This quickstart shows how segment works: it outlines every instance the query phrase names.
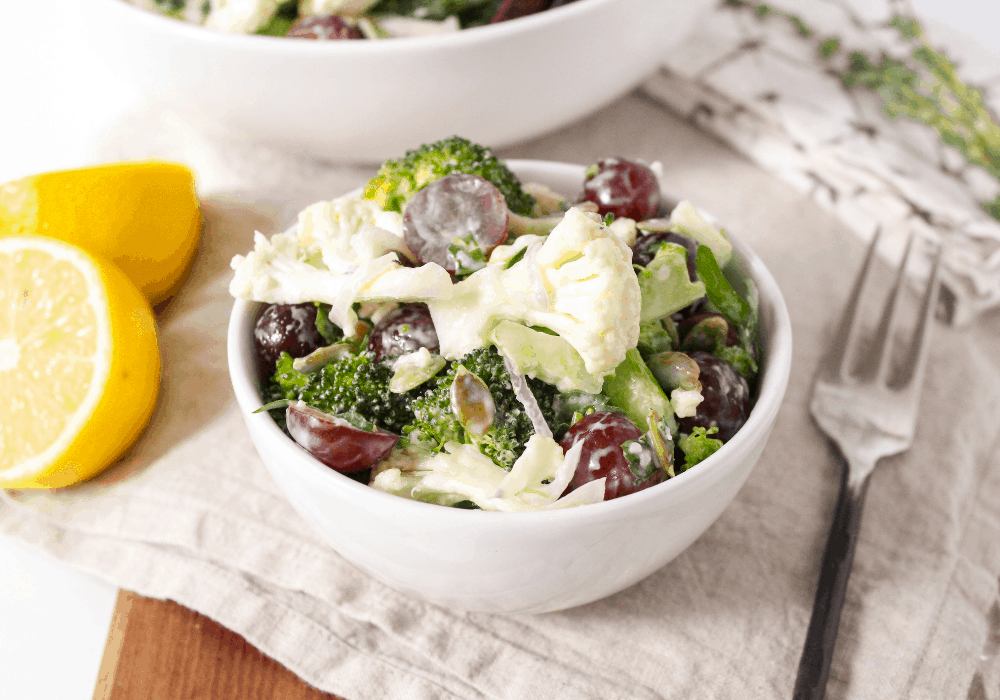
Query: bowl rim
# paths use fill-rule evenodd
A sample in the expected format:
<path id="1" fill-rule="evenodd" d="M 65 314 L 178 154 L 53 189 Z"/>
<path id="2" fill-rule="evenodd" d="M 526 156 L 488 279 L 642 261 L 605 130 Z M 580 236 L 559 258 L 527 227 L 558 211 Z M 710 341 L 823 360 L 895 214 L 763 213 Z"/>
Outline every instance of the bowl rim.
<path id="1" fill-rule="evenodd" d="M 569 524 L 579 519 L 614 518 L 627 510 L 641 510 L 656 501 L 669 500 L 671 494 L 694 489 L 726 472 L 726 457 L 742 449 L 749 449 L 758 432 L 769 430 L 782 403 L 790 375 L 792 360 L 792 337 L 790 316 L 781 291 L 770 272 L 753 250 L 735 235 L 731 239 L 742 260 L 743 267 L 755 283 L 760 300 L 768 299 L 773 326 L 757 400 L 746 423 L 727 444 L 693 468 L 657 485 L 624 497 L 578 507 L 512 513 L 491 511 L 459 509 L 408 499 L 378 490 L 335 471 L 319 462 L 287 436 L 267 414 L 245 415 L 245 419 L 255 420 L 267 439 L 276 439 L 287 448 L 289 461 L 312 471 L 314 478 L 327 480 L 336 488 L 343 488 L 345 497 L 375 499 L 374 503 L 394 508 L 400 517 L 421 517 L 456 518 L 455 522 L 469 524 L 468 518 L 478 518 L 477 524 L 529 526 L 538 522 L 556 520 Z M 236 299 L 231 313 L 227 336 L 227 354 L 232 384 L 242 411 L 252 401 L 261 402 L 254 373 L 241 370 L 251 362 L 244 362 L 241 349 L 251 347 L 249 324 L 243 323 L 251 306 L 264 303 Z M 505 161 L 513 171 L 535 168 L 579 174 L 581 179 L 586 166 L 564 162 L 524 159 L 513 159 Z M 664 190 L 665 195 L 673 198 L 672 194 Z"/>
<path id="2" fill-rule="evenodd" d="M 150 28 L 166 28 L 171 25 L 178 35 L 190 40 L 226 48 L 249 50 L 253 49 L 276 54 L 315 55 L 347 55 L 377 53 L 394 53 L 431 48 L 459 47 L 467 44 L 490 40 L 507 40 L 512 36 L 524 33 L 595 11 L 600 7 L 615 4 L 621 0 L 581 0 L 530 15 L 497 23 L 478 26 L 453 32 L 413 37 L 400 37 L 389 40 L 365 41 L 285 41 L 286 37 L 226 32 L 167 17 L 153 11 L 143 9 L 125 0 L 89 0 L 124 18 L 130 17 Z"/>

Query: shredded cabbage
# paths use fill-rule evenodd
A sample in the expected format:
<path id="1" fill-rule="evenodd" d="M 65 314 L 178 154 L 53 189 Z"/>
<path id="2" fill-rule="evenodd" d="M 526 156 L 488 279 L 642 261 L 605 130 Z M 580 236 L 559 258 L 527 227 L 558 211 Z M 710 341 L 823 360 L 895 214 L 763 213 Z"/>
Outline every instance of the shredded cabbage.
<path id="1" fill-rule="evenodd" d="M 508 473 L 496 465 L 473 445 L 448 442 L 441 453 L 432 453 L 413 446 L 395 450 L 388 459 L 376 466 L 370 483 L 372 487 L 406 498 L 447 505 L 467 500 L 484 510 L 518 512 L 566 507 L 603 501 L 605 479 L 596 480 L 560 499 L 577 468 L 583 444 L 578 443 L 564 455 L 561 447 L 550 437 L 535 434 L 529 439 L 524 452 Z"/>

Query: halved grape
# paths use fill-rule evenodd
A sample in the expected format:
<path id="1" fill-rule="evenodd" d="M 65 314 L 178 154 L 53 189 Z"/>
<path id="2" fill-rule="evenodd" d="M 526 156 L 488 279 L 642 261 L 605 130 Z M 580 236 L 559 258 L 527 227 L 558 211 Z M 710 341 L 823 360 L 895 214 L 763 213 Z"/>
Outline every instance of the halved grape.
<path id="1" fill-rule="evenodd" d="M 318 460 L 336 471 L 347 473 L 367 469 L 388 455 L 399 439 L 397 435 L 381 430 L 370 432 L 356 427 L 345 420 L 325 413 L 298 400 L 286 408 L 286 423 L 289 433 L 295 441 Z"/>
<path id="2" fill-rule="evenodd" d="M 303 357 L 328 344 L 316 327 L 317 306 L 311 303 L 288 305 L 269 305 L 257 321 L 254 328 L 254 345 L 258 360 L 258 369 L 262 377 L 268 377 L 274 374 L 276 363 L 282 352 L 286 352 L 293 358 Z"/>
<path id="3" fill-rule="evenodd" d="M 703 400 L 698 406 L 696 416 L 678 419 L 681 431 L 688 432 L 696 425 L 707 428 L 718 427 L 718 433 L 710 436 L 725 442 L 732 438 L 747 420 L 751 407 L 750 389 L 745 379 L 729 364 L 711 354 L 701 351 L 686 353 L 698 364 Z"/>
<path id="4" fill-rule="evenodd" d="M 503 0 L 489 23 L 495 23 L 525 16 L 545 10 L 550 4 L 550 0 Z"/>
<path id="5" fill-rule="evenodd" d="M 491 252 L 506 240 L 508 229 L 508 212 L 505 198 L 492 183 L 478 176 L 466 174 L 451 174 L 433 182 L 417 193 L 405 206 L 403 229 L 405 242 L 421 263 L 436 263 L 452 273 L 467 273 L 484 266 Z"/>
<path id="6" fill-rule="evenodd" d="M 430 313 L 426 304 L 415 302 L 402 306 L 387 314 L 375 324 L 370 334 L 367 349 L 374 353 L 376 361 L 408 354 L 425 347 L 432 353 L 438 353 L 440 349 L 438 338 Z"/>
<path id="7" fill-rule="evenodd" d="M 567 430 L 560 443 L 565 454 L 575 443 L 582 441 L 583 445 L 579 464 L 566 492 L 572 491 L 596 479 L 605 478 L 605 501 L 646 489 L 665 480 L 667 476 L 666 470 L 649 464 L 653 459 L 652 449 L 641 440 L 643 433 L 629 418 L 616 412 L 604 411 L 593 413 L 580 419 Z M 630 451 L 633 461 L 637 462 L 637 471 L 650 473 L 645 478 L 637 476 L 626 453 L 626 448 Z"/>
<path id="8" fill-rule="evenodd" d="M 626 217 L 639 221 L 654 217 L 659 213 L 660 195 L 659 183 L 656 176 L 648 167 L 631 161 L 615 158 L 608 158 L 600 161 L 590 169 L 584 183 L 583 199 L 597 204 L 601 215 L 612 214 L 617 218 Z"/>
<path id="9" fill-rule="evenodd" d="M 358 27 L 338 15 L 330 14 L 326 15 L 315 15 L 304 17 L 296 21 L 288 30 L 285 37 L 319 40 L 350 40 L 365 39 L 364 35 Z"/>

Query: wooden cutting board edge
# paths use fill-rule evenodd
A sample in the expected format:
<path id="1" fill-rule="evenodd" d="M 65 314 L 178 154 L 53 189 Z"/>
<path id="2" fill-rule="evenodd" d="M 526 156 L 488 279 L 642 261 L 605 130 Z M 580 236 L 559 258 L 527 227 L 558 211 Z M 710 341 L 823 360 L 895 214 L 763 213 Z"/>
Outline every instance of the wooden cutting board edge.
<path id="1" fill-rule="evenodd" d="M 111 700 L 117 669 L 125 639 L 125 634 L 135 594 L 120 589 L 117 599 L 101 664 L 99 670 L 94 695 L 94 700 Z"/>
<path id="2" fill-rule="evenodd" d="M 251 697 L 279 697 L 283 700 L 345 700 L 339 696 L 325 693 L 306 683 L 285 667 L 262 653 L 242 637 L 207 617 L 171 601 L 148 598 L 120 589 L 94 691 L 94 700 L 242 700 Z"/>

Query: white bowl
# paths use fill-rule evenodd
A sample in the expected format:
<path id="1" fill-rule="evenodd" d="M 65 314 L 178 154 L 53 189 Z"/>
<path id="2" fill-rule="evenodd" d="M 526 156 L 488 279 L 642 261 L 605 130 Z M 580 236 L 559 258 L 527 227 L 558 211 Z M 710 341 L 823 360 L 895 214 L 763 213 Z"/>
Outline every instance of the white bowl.
<path id="1" fill-rule="evenodd" d="M 252 339 L 253 324 L 264 305 L 236 300 L 229 325 L 228 356 L 233 387 L 252 439 L 271 474 L 298 512 L 346 559 L 393 588 L 437 604 L 465 610 L 510 613 L 537 613 L 578 606 L 623 590 L 665 565 L 697 539 L 718 517 L 735 496 L 759 458 L 772 427 L 787 384 L 791 362 L 791 325 L 785 303 L 774 280 L 755 253 L 734 238 L 737 260 L 759 290 L 762 327 L 762 355 L 759 396 L 746 424 L 716 453 L 692 469 L 647 490 L 607 502 L 548 512 L 504 513 L 456 509 L 408 500 L 373 489 L 325 467 L 287 437 L 266 413 L 252 413 L 263 404 L 258 385 Z M 525 181 L 540 182 L 568 195 L 581 189 L 583 166 L 536 161 L 510 161 L 509 166 Z"/>
<path id="2" fill-rule="evenodd" d="M 316 41 L 228 34 L 162 17 L 117 0 L 83 0 L 80 13 L 88 39 L 110 67 L 151 99 L 186 113 L 210 127 L 216 127 L 258 143 L 332 159 L 377 162 L 402 153 L 408 148 L 456 134 L 497 148 L 545 133 L 594 111 L 632 88 L 655 68 L 669 44 L 683 38 L 696 14 L 710 0 L 583 0 L 523 18 L 444 35 L 376 41 Z"/>

